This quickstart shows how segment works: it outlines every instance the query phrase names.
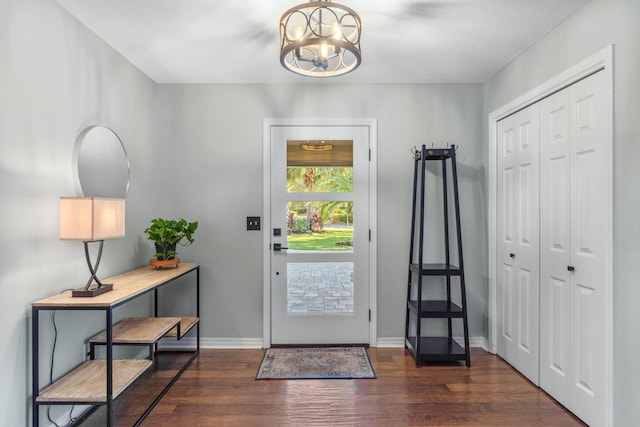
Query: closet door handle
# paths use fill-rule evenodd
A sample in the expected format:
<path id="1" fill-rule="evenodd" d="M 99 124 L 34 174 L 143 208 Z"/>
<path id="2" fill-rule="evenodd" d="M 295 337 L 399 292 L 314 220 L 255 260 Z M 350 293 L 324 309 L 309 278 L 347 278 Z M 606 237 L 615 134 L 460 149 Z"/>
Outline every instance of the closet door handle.
<path id="1" fill-rule="evenodd" d="M 575 268 L 572 266 L 567 266 L 567 270 L 571 272 L 575 271 Z"/>

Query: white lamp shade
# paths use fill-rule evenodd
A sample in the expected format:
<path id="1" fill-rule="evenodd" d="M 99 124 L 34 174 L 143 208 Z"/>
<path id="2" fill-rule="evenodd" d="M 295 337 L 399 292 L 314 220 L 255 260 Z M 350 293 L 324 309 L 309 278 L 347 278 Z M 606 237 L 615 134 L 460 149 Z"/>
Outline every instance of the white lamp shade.
<path id="1" fill-rule="evenodd" d="M 121 237 L 125 236 L 125 199 L 84 197 L 86 198 L 60 197 L 60 240 L 71 240 L 94 241 Z"/>

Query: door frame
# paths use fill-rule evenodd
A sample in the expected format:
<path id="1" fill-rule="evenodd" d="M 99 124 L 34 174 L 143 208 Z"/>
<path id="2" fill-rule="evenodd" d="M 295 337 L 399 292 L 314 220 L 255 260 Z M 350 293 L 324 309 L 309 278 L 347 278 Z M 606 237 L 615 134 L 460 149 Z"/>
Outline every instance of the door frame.
<path id="1" fill-rule="evenodd" d="M 609 92 L 607 98 L 611 126 L 607 133 L 609 141 L 605 149 L 610 166 L 607 175 L 609 193 L 606 201 L 608 208 L 603 224 L 607 229 L 608 236 L 606 251 L 607 265 L 605 293 L 606 302 L 605 325 L 606 337 L 602 337 L 605 348 L 605 359 L 604 374 L 606 379 L 605 402 L 607 425 L 613 425 L 613 261 L 613 146 L 614 139 L 613 94 L 613 45 L 610 45 L 544 83 L 520 96 L 489 114 L 488 120 L 489 138 L 488 210 L 488 253 L 489 302 L 488 313 L 490 351 L 496 355 L 498 334 L 497 325 L 497 201 L 497 127 L 498 121 L 598 71 L 605 73 Z"/>
<path id="2" fill-rule="evenodd" d="M 369 308 L 370 312 L 369 333 L 369 346 L 377 346 L 377 119 L 264 119 L 263 124 L 263 348 L 271 348 L 271 250 L 270 245 L 271 237 L 270 233 L 271 221 L 271 127 L 335 127 L 356 126 L 369 128 L 369 145 L 370 151 L 369 174 L 369 224 L 371 232 L 369 246 Z"/>

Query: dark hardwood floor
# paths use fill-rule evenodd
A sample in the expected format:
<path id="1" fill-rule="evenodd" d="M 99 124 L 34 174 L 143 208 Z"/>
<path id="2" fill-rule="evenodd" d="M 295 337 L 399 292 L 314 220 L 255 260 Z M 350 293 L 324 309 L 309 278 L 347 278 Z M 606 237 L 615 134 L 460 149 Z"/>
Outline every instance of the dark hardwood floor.
<path id="1" fill-rule="evenodd" d="M 472 368 L 461 365 L 429 365 L 416 368 L 413 358 L 402 349 L 368 348 L 369 355 L 378 379 L 341 380 L 254 380 L 264 352 L 260 350 L 204 350 L 156 407 L 142 425 L 147 427 L 182 426 L 333 426 L 357 425 L 374 426 L 579 426 L 584 424 L 543 392 L 529 382 L 501 359 L 478 349 L 472 349 Z M 139 414 L 131 416 L 120 412 L 117 425 L 132 425 Z M 128 411 L 136 412 L 136 395 L 126 397 Z M 136 391 L 144 402 L 144 391 Z"/>

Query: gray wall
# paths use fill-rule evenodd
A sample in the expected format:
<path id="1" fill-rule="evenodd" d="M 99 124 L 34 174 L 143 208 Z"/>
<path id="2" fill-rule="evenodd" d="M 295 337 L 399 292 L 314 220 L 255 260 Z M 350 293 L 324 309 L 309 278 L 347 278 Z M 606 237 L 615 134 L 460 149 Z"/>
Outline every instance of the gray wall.
<path id="1" fill-rule="evenodd" d="M 635 363 L 640 333 L 633 325 L 638 319 L 634 305 L 640 293 L 634 282 L 640 207 L 637 187 L 631 179 L 640 150 L 633 124 L 640 111 L 635 80 L 640 70 L 640 30 L 634 19 L 640 16 L 640 3 L 634 0 L 593 0 L 483 86 L 471 85 L 274 86 L 258 85 L 157 86 L 55 4 L 47 0 L 10 0 L 0 3 L 0 133 L 1 215 L 4 226 L 0 258 L 5 260 L 0 280 L 4 295 L 0 304 L 0 378 L 0 425 L 28 425 L 30 386 L 30 302 L 84 282 L 88 277 L 80 243 L 58 241 L 58 197 L 74 195 L 70 155 L 76 135 L 86 126 L 98 123 L 114 128 L 126 145 L 132 168 L 131 187 L 127 203 L 127 238 L 107 241 L 100 275 L 115 274 L 146 263 L 152 252 L 142 232 L 150 218 L 162 215 L 182 216 L 202 222 L 195 246 L 183 249 L 182 257 L 203 264 L 203 337 L 256 338 L 262 335 L 261 233 L 244 232 L 244 216 L 262 214 L 262 120 L 266 118 L 378 118 L 378 265 L 379 337 L 402 337 L 411 177 L 410 148 L 425 143 L 452 143 L 460 145 L 463 228 L 469 290 L 471 335 L 486 335 L 487 290 L 486 265 L 486 201 L 487 131 L 484 127 L 488 113 L 609 44 L 615 43 L 615 234 L 614 295 L 615 317 L 614 393 L 616 425 L 633 425 L 640 415 L 638 407 L 640 367 Z M 99 327 L 99 319 L 80 320 L 77 315 L 59 315 L 59 344 L 55 370 L 59 375 L 81 358 L 79 344 Z M 144 300 L 117 315 L 145 313 L 149 302 Z M 42 349 L 50 348 L 52 332 L 44 332 Z M 43 330 L 50 327 L 50 318 L 43 316 Z M 168 168 L 176 170 L 172 177 L 165 174 Z M 65 410 L 55 407 L 54 416 Z"/>
<path id="2" fill-rule="evenodd" d="M 84 283 L 88 276 L 81 243 L 58 240 L 58 197 L 75 195 L 70 159 L 76 136 L 88 125 L 101 124 L 114 129 L 126 147 L 131 165 L 131 184 L 127 202 L 127 237 L 106 242 L 99 276 L 105 277 L 145 264 L 153 252 L 142 231 L 155 216 L 181 216 L 201 222 L 195 245 L 181 250 L 181 257 L 203 264 L 202 333 L 204 338 L 260 338 L 262 334 L 262 233 L 244 232 L 244 216 L 262 214 L 262 124 L 264 118 L 378 118 L 379 216 L 378 231 L 379 337 L 401 337 L 403 333 L 408 228 L 412 173 L 411 148 L 424 143 L 459 143 L 470 298 L 471 335 L 483 335 L 486 325 L 486 261 L 480 255 L 485 244 L 481 180 L 481 137 L 482 85 L 386 86 L 157 86 L 53 2 L 46 0 L 11 0 L 0 5 L 0 73 L 1 215 L 5 225 L 0 257 L 6 260 L 0 282 L 4 295 L 0 304 L 0 378 L 0 425 L 26 425 L 30 424 L 31 366 L 30 302 Z M 58 338 L 54 370 L 54 378 L 81 362 L 83 341 L 101 328 L 102 317 L 85 313 L 57 312 Z M 41 317 L 42 383 L 46 383 L 52 339 L 51 315 L 47 313 Z M 145 299 L 117 311 L 116 317 L 147 314 L 150 302 Z M 54 407 L 51 416 L 57 420 L 69 407 Z M 326 112 L 325 101 L 333 98 L 331 113 Z"/>
<path id="3" fill-rule="evenodd" d="M 405 298 L 413 171 L 411 148 L 423 144 L 456 144 L 460 146 L 459 154 L 464 245 L 466 257 L 471 336 L 483 336 L 486 328 L 486 227 L 484 201 L 481 136 L 482 87 L 478 85 L 370 85 L 345 86 L 315 84 L 309 85 L 164 85 L 160 87 L 159 104 L 164 112 L 160 115 L 166 147 L 162 169 L 176 172 L 166 176 L 164 213 L 202 222 L 197 243 L 181 252 L 202 264 L 203 296 L 202 328 L 204 337 L 262 338 L 262 244 L 262 233 L 245 231 L 245 216 L 262 215 L 263 179 L 262 160 L 264 119 L 341 119 L 378 118 L 378 247 L 377 262 L 378 284 L 378 337 L 402 337 L 404 333 Z"/>
<path id="4" fill-rule="evenodd" d="M 156 85 L 50 0 L 5 0 L 0 3 L 0 216 L 2 223 L 0 257 L 3 262 L 0 272 L 0 379 L 0 426 L 24 426 L 30 424 L 31 368 L 31 302 L 69 288 L 83 286 L 89 276 L 81 242 L 58 240 L 58 200 L 60 196 L 75 196 L 71 166 L 72 150 L 76 137 L 84 127 L 94 124 L 108 125 L 118 133 L 127 149 L 132 167 L 131 186 L 127 207 L 127 237 L 107 241 L 99 273 L 104 278 L 144 263 L 149 254 L 142 254 L 140 233 L 158 202 L 158 195 L 153 186 L 151 170 L 157 137 L 154 109 Z M 58 342 L 54 375 L 58 376 L 82 360 L 82 341 L 100 328 L 100 321 L 95 314 L 58 313 Z M 43 384 L 48 377 L 52 330 L 50 312 L 42 315 Z M 130 312 L 145 313 L 148 309 L 148 300 L 128 307 Z M 69 408 L 52 408 L 53 419 Z M 123 310 L 117 316 L 128 314 Z"/>
<path id="5" fill-rule="evenodd" d="M 637 172 L 640 148 L 636 126 L 640 112 L 638 75 L 640 75 L 640 27 L 636 24 L 640 13 L 640 3 L 636 0 L 591 0 L 575 14 L 493 77 L 485 86 L 485 117 L 494 110 L 610 44 L 614 44 L 614 200 L 614 361 L 614 423 L 621 426 L 636 425 L 640 416 L 640 408 L 637 404 L 640 399 L 640 366 L 637 362 L 637 355 L 640 350 L 640 330 L 637 326 L 640 319 L 637 303 L 640 299 L 637 268 L 640 251 L 639 239 L 640 197 Z M 488 134 L 485 128 L 485 158 L 488 163 Z"/>

